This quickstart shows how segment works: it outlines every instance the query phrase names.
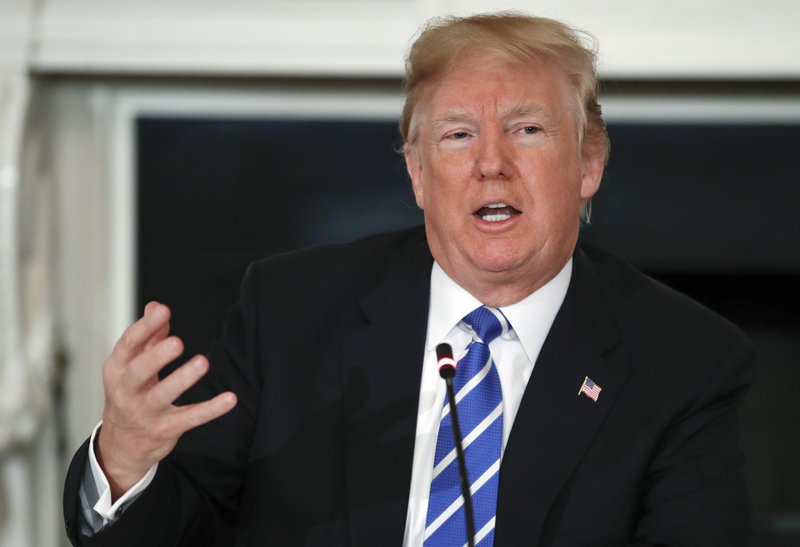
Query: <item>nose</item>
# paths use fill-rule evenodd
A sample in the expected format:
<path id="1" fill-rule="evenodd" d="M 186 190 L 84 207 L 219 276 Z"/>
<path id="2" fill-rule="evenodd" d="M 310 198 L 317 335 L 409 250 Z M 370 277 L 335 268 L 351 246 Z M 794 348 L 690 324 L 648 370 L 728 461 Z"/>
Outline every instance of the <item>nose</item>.
<path id="1" fill-rule="evenodd" d="M 507 139 L 503 132 L 484 132 L 480 137 L 475 160 L 475 175 L 478 180 L 509 179 L 513 173 L 513 163 L 512 156 L 513 152 Z"/>

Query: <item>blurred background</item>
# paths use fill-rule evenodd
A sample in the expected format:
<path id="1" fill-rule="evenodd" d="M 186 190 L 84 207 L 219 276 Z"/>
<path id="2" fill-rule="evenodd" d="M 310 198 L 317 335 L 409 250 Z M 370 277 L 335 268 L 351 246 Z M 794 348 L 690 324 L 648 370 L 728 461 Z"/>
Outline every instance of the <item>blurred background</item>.
<path id="1" fill-rule="evenodd" d="M 103 399 L 100 368 L 117 337 L 152 298 L 173 306 L 173 331 L 185 338 L 188 352 L 204 352 L 237 295 L 238 283 L 248 263 L 265 255 L 420 223 L 398 149 L 404 53 L 420 25 L 434 15 L 515 9 L 557 18 L 592 33 L 599 42 L 603 105 L 612 141 L 611 161 L 582 240 L 610 249 L 739 324 L 757 344 L 759 379 L 742 412 L 742 442 L 747 454 L 747 478 L 753 504 L 757 546 L 800 546 L 800 405 L 797 393 L 800 382 L 800 186 L 796 150 L 800 137 L 800 5 L 794 0 L 722 0 L 651 2 L 567 0 L 500 2 L 488 0 L 114 0 L 0 0 L 0 547 L 63 547 L 60 488 L 69 458 L 101 417 Z"/>

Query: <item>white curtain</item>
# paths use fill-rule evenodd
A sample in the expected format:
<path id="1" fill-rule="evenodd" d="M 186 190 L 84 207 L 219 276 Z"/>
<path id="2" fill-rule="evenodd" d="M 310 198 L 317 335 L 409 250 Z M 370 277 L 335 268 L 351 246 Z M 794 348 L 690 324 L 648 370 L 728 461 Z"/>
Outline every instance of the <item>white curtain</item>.
<path id="1" fill-rule="evenodd" d="M 41 174 L 35 160 L 40 148 L 29 131 L 29 110 L 33 84 L 28 72 L 27 56 L 30 49 L 30 17 L 33 4 L 26 1 L 14 0 L 0 7 L 0 34 L 4 38 L 0 61 L 0 545 L 24 547 L 53 547 L 63 544 L 60 531 L 56 526 L 60 465 L 56 457 L 56 429 L 52 419 L 53 329 L 51 266 L 52 186 Z"/>

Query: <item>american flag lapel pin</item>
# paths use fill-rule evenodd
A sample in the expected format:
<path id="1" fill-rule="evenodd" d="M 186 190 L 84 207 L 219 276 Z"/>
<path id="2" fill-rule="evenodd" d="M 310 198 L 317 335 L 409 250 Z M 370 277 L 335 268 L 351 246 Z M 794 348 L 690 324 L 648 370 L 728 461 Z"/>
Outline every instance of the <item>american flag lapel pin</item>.
<path id="1" fill-rule="evenodd" d="M 591 379 L 587 376 L 586 376 L 579 390 L 578 395 L 584 394 L 591 399 L 596 402 L 602 389 L 602 388 Z"/>

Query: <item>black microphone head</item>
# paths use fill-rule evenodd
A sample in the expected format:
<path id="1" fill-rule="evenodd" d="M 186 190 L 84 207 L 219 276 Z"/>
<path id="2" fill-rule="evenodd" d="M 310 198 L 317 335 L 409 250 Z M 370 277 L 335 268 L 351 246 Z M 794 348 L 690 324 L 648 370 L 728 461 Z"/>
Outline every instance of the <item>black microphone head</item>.
<path id="1" fill-rule="evenodd" d="M 436 346 L 437 361 L 440 376 L 444 379 L 451 379 L 455 376 L 456 368 L 456 363 L 453 357 L 452 347 L 446 343 L 442 343 Z"/>

